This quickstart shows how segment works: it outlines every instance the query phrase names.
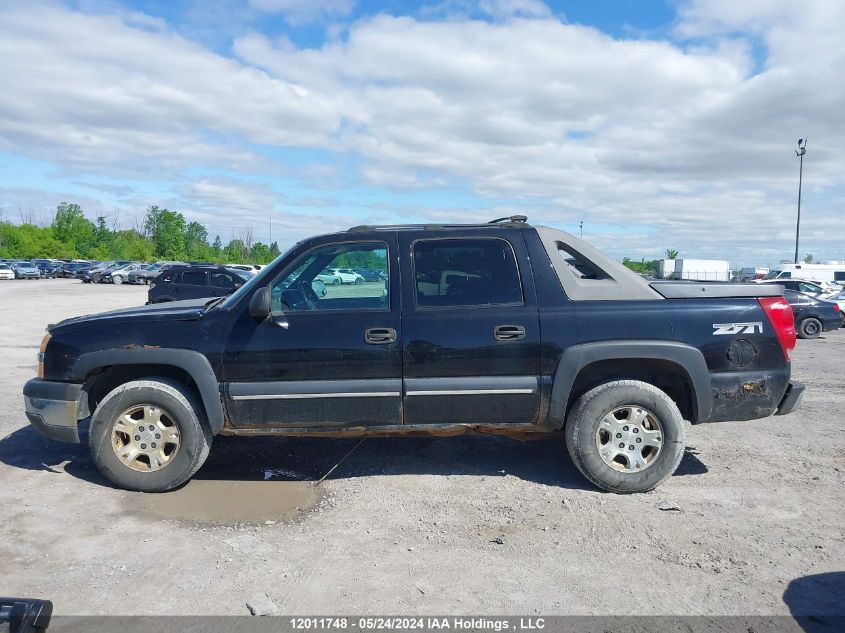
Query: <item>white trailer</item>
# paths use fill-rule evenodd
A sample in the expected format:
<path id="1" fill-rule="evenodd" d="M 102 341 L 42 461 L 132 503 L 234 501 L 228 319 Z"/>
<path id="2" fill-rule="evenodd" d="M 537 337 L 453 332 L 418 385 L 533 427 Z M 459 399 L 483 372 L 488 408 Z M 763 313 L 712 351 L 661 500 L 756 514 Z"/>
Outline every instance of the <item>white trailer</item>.
<path id="1" fill-rule="evenodd" d="M 791 278 L 824 282 L 845 284 L 845 262 L 839 262 L 837 263 L 811 264 L 803 263 L 796 264 L 792 263 L 781 264 L 777 269 L 772 269 L 765 279 Z"/>
<path id="2" fill-rule="evenodd" d="M 675 259 L 662 259 L 659 263 L 659 277 L 662 279 L 671 279 L 674 277 L 675 269 Z"/>
<path id="3" fill-rule="evenodd" d="M 731 275 L 729 262 L 725 260 L 683 259 L 676 259 L 674 278 L 679 279 L 707 281 L 730 281 Z"/>

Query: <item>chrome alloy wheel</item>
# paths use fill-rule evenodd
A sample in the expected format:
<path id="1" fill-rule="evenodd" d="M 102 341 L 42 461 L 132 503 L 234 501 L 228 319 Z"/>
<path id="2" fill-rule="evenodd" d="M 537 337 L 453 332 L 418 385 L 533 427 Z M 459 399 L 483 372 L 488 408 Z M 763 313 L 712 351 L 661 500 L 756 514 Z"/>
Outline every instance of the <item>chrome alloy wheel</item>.
<path id="1" fill-rule="evenodd" d="M 604 462 L 613 469 L 626 473 L 643 471 L 653 464 L 661 451 L 663 439 L 663 432 L 660 422 L 652 412 L 638 405 L 624 405 L 613 410 L 601 420 L 596 433 L 596 446 Z"/>
<path id="2" fill-rule="evenodd" d="M 180 446 L 180 435 L 178 425 L 167 412 L 158 406 L 142 404 L 132 406 L 119 415 L 112 428 L 112 446 L 117 457 L 125 465 L 134 470 L 145 472 L 156 471 L 168 465 L 177 454 Z"/>

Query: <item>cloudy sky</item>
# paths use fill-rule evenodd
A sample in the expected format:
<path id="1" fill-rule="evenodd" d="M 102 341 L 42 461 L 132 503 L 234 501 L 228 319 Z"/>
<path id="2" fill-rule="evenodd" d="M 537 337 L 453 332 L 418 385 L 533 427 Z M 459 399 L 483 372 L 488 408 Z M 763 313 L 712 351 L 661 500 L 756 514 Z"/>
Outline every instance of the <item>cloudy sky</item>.
<path id="1" fill-rule="evenodd" d="M 0 1 L 0 213 L 5 221 L 47 220 L 58 201 L 79 201 L 91 217 L 104 213 L 116 226 L 133 227 L 149 204 L 168 206 L 204 223 L 225 241 L 250 225 L 257 240 L 275 239 L 284 247 L 307 235 L 365 223 L 484 220 L 515 213 L 577 233 L 582 220 L 586 238 L 617 257 L 652 258 L 673 247 L 684 256 L 728 258 L 734 265 L 773 264 L 793 254 L 798 176 L 797 138 L 809 137 L 805 166 L 801 251 L 823 259 L 845 259 L 845 3 L 840 0 L 565 0 L 432 0 L 428 2 L 341 0 L 138 0 L 4 1 Z"/>

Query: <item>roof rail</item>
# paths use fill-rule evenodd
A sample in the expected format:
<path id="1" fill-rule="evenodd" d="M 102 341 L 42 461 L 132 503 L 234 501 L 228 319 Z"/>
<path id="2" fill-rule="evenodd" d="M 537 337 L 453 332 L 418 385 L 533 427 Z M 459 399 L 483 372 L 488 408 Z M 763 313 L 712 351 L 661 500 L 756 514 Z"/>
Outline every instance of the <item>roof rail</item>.
<path id="1" fill-rule="evenodd" d="M 511 223 L 527 223 L 527 216 L 523 215 L 513 215 L 495 219 L 488 222 L 488 224 Z"/>
<path id="2" fill-rule="evenodd" d="M 348 229 L 347 232 L 357 232 L 387 230 L 427 230 L 448 229 L 471 228 L 489 228 L 493 225 L 499 225 L 504 226 L 516 224 L 526 224 L 528 218 L 523 215 L 515 215 L 513 216 L 499 218 L 486 223 L 446 224 L 409 224 L 387 225 L 364 225 L 354 226 Z"/>

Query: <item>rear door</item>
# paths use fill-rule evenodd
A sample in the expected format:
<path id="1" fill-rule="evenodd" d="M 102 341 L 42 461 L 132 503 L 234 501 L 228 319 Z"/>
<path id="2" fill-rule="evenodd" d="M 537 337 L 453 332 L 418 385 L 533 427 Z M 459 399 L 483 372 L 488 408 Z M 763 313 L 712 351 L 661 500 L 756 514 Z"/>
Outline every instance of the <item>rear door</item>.
<path id="1" fill-rule="evenodd" d="M 404 424 L 429 424 L 476 423 L 515 424 L 536 423 L 539 411 L 540 337 L 538 310 L 523 240 L 518 230 L 478 229 L 469 237 L 447 237 L 443 231 L 407 232 L 400 235 L 403 282 L 403 312 Z"/>
<path id="2" fill-rule="evenodd" d="M 208 272 L 205 270 L 194 270 L 188 269 L 175 274 L 171 289 L 174 300 L 196 299 L 211 296 L 208 284 Z"/>

